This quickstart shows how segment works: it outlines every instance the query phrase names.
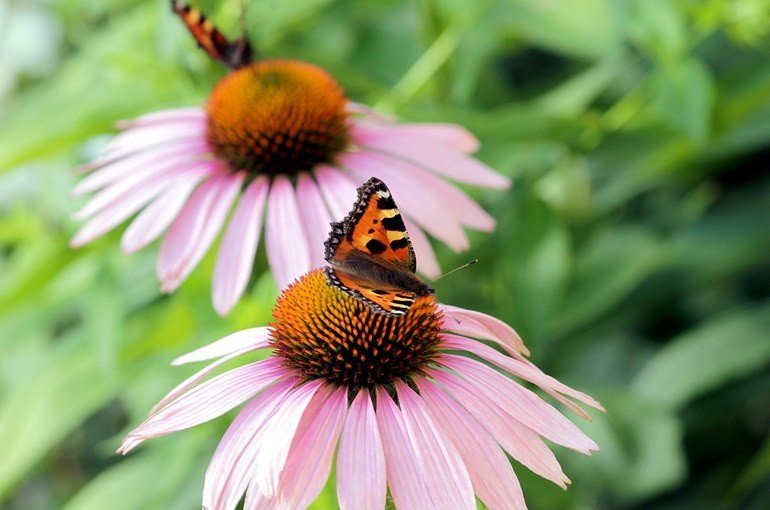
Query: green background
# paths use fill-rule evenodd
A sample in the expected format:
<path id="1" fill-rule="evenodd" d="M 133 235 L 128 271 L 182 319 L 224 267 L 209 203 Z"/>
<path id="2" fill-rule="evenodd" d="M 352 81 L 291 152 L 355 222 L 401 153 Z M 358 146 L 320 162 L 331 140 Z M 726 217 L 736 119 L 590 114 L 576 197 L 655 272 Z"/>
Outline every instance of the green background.
<path id="1" fill-rule="evenodd" d="M 441 0 L 403 1 L 249 0 L 246 26 L 262 55 L 303 58 L 331 70 L 353 98 L 409 120 L 449 121 L 466 125 L 483 143 L 478 157 L 515 180 L 511 191 L 470 191 L 500 222 L 494 234 L 472 233 L 472 251 L 459 255 L 437 246 L 445 269 L 477 256 L 481 263 L 436 284 L 441 300 L 499 316 L 519 330 L 541 368 L 602 401 L 609 412 L 581 425 L 603 448 L 590 458 L 559 448 L 557 454 L 574 484 L 565 492 L 516 466 L 531 509 L 656 508 L 764 508 L 770 498 L 770 300 L 770 3 L 765 0 Z M 81 204 L 67 195 L 75 179 L 70 169 L 94 156 L 118 120 L 166 107 L 200 105 L 224 70 L 198 50 L 164 1 L 0 1 L 0 507 L 11 509 L 190 509 L 199 507 L 203 471 L 228 418 L 146 444 L 124 459 L 113 454 L 121 438 L 163 394 L 197 367 L 168 367 L 172 357 L 238 329 L 267 323 L 276 292 L 261 249 L 253 285 L 228 319 L 215 316 L 209 298 L 212 255 L 173 296 L 161 296 L 153 273 L 157 244 L 131 257 L 119 253 L 119 231 L 77 251 L 66 245 L 77 225 L 68 215 Z M 197 2 L 231 36 L 239 32 L 238 2 Z M 328 487 L 313 508 L 336 508 L 334 494 Z"/>

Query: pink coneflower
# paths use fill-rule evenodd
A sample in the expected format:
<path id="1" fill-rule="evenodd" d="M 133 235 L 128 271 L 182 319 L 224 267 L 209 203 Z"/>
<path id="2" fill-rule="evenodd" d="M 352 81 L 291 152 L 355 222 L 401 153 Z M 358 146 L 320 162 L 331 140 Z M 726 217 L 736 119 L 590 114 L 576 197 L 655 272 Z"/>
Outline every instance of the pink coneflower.
<path id="1" fill-rule="evenodd" d="M 460 126 L 448 124 L 398 124 L 348 100 L 336 81 L 325 71 L 309 63 L 287 60 L 243 62 L 215 86 L 205 107 L 158 111 L 121 124 L 124 131 L 115 137 L 99 158 L 84 168 L 92 172 L 73 189 L 76 195 L 96 193 L 74 216 L 78 219 L 89 219 L 72 238 L 72 246 L 83 246 L 136 215 L 122 236 L 122 250 L 135 253 L 166 232 L 157 260 L 157 274 L 164 292 L 172 292 L 185 280 L 224 229 L 213 277 L 212 292 L 214 308 L 221 314 L 228 313 L 243 293 L 249 279 L 263 224 L 268 262 L 280 288 L 323 262 L 323 244 L 331 218 L 342 217 L 355 197 L 355 187 L 373 175 L 385 179 L 399 195 L 423 274 L 432 278 L 440 272 L 426 233 L 457 251 L 469 247 L 464 227 L 490 232 L 496 223 L 483 209 L 447 179 L 487 188 L 506 188 L 510 181 L 469 155 L 479 148 L 476 138 Z M 196 14 L 196 24 L 204 19 Z"/>
<path id="2" fill-rule="evenodd" d="M 329 285 L 322 270 L 313 270 L 288 287 L 276 303 L 273 325 L 233 334 L 176 360 L 176 364 L 219 358 L 172 390 L 154 409 L 147 420 L 128 435 L 118 451 L 125 454 L 146 439 L 188 428 L 212 419 L 248 401 L 224 435 L 207 470 L 202 503 L 207 510 L 234 509 L 245 493 L 245 509 L 305 509 L 317 496 L 329 477 L 335 455 L 338 500 L 342 509 L 383 510 L 388 492 L 398 510 L 476 509 L 475 496 L 491 509 L 526 508 L 521 488 L 506 453 L 532 471 L 564 488 L 569 481 L 543 438 L 587 455 L 598 446 L 557 410 L 510 377 L 511 375 L 540 387 L 547 394 L 585 416 L 576 401 L 601 410 L 600 403 L 545 374 L 525 358 L 528 353 L 517 334 L 501 321 L 482 313 L 438 304 L 433 295 L 420 297 L 403 317 L 377 314 L 360 301 Z M 270 347 L 275 350 L 268 358 L 210 377 L 219 366 L 247 352 Z"/>

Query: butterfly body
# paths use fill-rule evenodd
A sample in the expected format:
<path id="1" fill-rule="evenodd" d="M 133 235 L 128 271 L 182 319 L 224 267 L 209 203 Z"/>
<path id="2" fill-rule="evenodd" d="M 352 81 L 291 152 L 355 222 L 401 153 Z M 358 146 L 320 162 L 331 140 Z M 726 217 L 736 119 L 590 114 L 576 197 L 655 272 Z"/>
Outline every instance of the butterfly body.
<path id="1" fill-rule="evenodd" d="M 211 57 L 224 63 L 231 69 L 237 69 L 248 65 L 253 60 L 253 49 L 245 36 L 232 41 L 228 40 L 197 8 L 190 7 L 182 0 L 172 0 L 171 5 L 172 9 L 181 19 L 199 46 Z"/>
<path id="2" fill-rule="evenodd" d="M 376 178 L 372 178 L 358 189 L 358 198 L 351 213 L 342 221 L 332 223 L 332 230 L 326 244 L 326 260 L 331 265 L 325 269 L 330 284 L 365 303 L 374 311 L 388 315 L 397 316 L 404 315 L 418 297 L 431 295 L 434 291 L 415 274 L 416 262 L 412 246 L 402 218 L 390 192 L 383 182 Z"/>

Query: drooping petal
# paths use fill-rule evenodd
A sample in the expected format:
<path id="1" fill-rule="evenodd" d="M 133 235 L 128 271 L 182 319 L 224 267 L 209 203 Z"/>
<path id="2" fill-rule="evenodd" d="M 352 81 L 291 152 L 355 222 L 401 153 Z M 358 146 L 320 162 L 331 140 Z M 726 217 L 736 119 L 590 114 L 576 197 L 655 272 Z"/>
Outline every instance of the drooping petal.
<path id="1" fill-rule="evenodd" d="M 390 493 L 397 508 L 406 510 L 417 509 L 440 509 L 432 499 L 429 492 L 429 486 L 424 468 L 410 440 L 401 412 L 384 389 L 378 388 L 376 393 L 377 403 L 376 415 L 383 446 L 388 484 L 390 488 Z"/>
<path id="2" fill-rule="evenodd" d="M 354 122 L 351 132 L 351 136 L 354 141 L 359 140 L 365 141 L 369 137 L 385 137 L 392 135 L 401 138 L 421 139 L 442 145 L 446 148 L 468 154 L 476 152 L 480 146 L 478 139 L 466 129 L 459 125 L 446 123 L 408 123 L 404 124 L 392 123 L 386 124 L 382 123 L 360 122 Z"/>
<path id="3" fill-rule="evenodd" d="M 251 483 L 254 488 L 250 490 L 272 499 L 276 493 L 280 477 L 301 418 L 321 384 L 321 380 L 314 380 L 302 384 L 293 390 L 285 399 L 277 409 L 275 413 L 260 431 L 259 441 L 263 446 L 259 452 L 259 460 L 253 472 L 254 476 Z"/>
<path id="4" fill-rule="evenodd" d="M 319 190 L 310 174 L 302 173 L 298 177 L 296 190 L 299 210 L 303 225 L 308 241 L 310 261 L 310 268 L 324 267 L 324 243 L 329 235 L 331 218 Z"/>
<path id="5" fill-rule="evenodd" d="M 355 398 L 349 410 L 342 433 L 337 458 L 337 494 L 341 510 L 381 510 L 385 507 L 386 493 L 386 477 L 385 458 L 380 433 L 370 395 L 367 390 L 362 389 Z"/>
<path id="6" fill-rule="evenodd" d="M 233 359 L 256 349 L 258 344 L 252 344 L 241 348 L 226 355 L 218 359 L 192 375 L 173 389 L 160 401 L 153 406 L 151 413 L 155 413 L 175 400 L 181 395 L 197 385 L 222 365 Z M 271 358 L 267 360 L 261 366 L 263 370 L 271 369 L 277 367 L 275 360 Z"/>
<path id="7" fill-rule="evenodd" d="M 349 177 L 338 170 L 327 165 L 318 165 L 315 171 L 315 177 L 324 198 L 334 221 L 340 221 L 346 216 L 353 206 L 356 200 L 357 193 L 356 192 L 357 185 Z"/>
<path id="8" fill-rule="evenodd" d="M 421 378 L 416 381 L 420 395 L 443 432 L 451 440 L 468 469 L 474 491 L 490 510 L 527 509 L 519 482 L 505 454 L 491 435 L 484 428 L 471 413 L 429 381 Z"/>
<path id="9" fill-rule="evenodd" d="M 266 248 L 268 261 L 274 275 L 278 288 L 282 289 L 297 277 L 306 272 L 310 266 L 308 241 L 302 225 L 295 192 L 288 178 L 284 175 L 278 175 L 273 181 L 268 201 L 268 211 L 266 223 Z"/>
<path id="10" fill-rule="evenodd" d="M 436 424 L 424 403 L 417 394 L 404 383 L 400 382 L 395 385 L 406 430 L 417 453 L 421 458 L 424 465 L 428 489 L 438 508 L 451 508 L 475 510 L 476 506 L 472 484 L 466 468 L 456 448 Z"/>
<path id="11" fill-rule="evenodd" d="M 172 225 L 162 243 L 157 261 L 157 274 L 162 283 L 162 290 L 167 293 L 175 290 L 199 262 L 213 242 L 224 222 L 232 204 L 236 198 L 245 174 L 240 173 L 213 177 L 196 190 Z"/>
<path id="12" fill-rule="evenodd" d="M 494 439 L 468 411 L 426 379 L 420 378 L 415 381 L 420 391 L 420 396 L 428 407 L 434 419 L 457 449 L 468 470 L 475 492 L 490 510 L 527 509 L 519 482 L 506 456 Z"/>
<path id="13" fill-rule="evenodd" d="M 191 119 L 182 123 L 172 123 L 150 124 L 124 131 L 114 137 L 104 150 L 104 156 L 111 156 L 129 153 L 155 146 L 179 140 L 200 141 L 205 143 L 205 119 Z"/>
<path id="14" fill-rule="evenodd" d="M 446 329 L 469 337 L 485 339 L 497 343 L 513 356 L 521 359 L 522 355 L 526 356 L 530 354 L 519 335 L 509 326 L 499 319 L 483 313 L 449 305 L 441 305 L 445 312 L 442 325 Z"/>
<path id="15" fill-rule="evenodd" d="M 363 182 L 373 176 L 381 179 L 388 184 L 401 211 L 409 217 L 429 234 L 445 243 L 455 251 L 461 251 L 468 248 L 469 242 L 461 226 L 451 211 L 452 204 L 445 200 L 441 200 L 423 188 L 415 186 L 410 175 L 398 171 L 389 165 L 376 153 L 359 152 L 341 155 L 338 159 L 340 163 L 357 175 Z"/>
<path id="16" fill-rule="evenodd" d="M 329 386 L 319 389 L 302 418 L 280 479 L 277 497 L 277 506 L 289 509 L 305 508 L 316 498 L 323 488 L 330 474 L 333 456 L 345 418 L 347 409 L 347 388 L 333 388 Z"/>
<path id="17" fill-rule="evenodd" d="M 510 180 L 474 158 L 465 155 L 458 151 L 451 151 L 444 148 L 438 148 L 428 140 L 396 135 L 391 133 L 384 134 L 376 133 L 359 133 L 356 142 L 363 148 L 383 152 L 406 160 L 455 180 L 469 184 L 485 187 L 503 189 L 510 186 Z"/>
<path id="18" fill-rule="evenodd" d="M 586 454 L 593 450 L 598 450 L 598 446 L 568 419 L 534 393 L 494 370 L 474 360 L 454 355 L 445 354 L 440 357 L 440 363 L 454 370 L 460 375 L 483 396 L 515 416 L 522 423 L 544 437 L 558 444 Z"/>
<path id="19" fill-rule="evenodd" d="M 226 372 L 180 395 L 172 402 L 154 412 L 145 422 L 128 434 L 118 452 L 126 453 L 145 439 L 164 435 L 203 423 L 223 414 L 240 404 L 273 382 L 287 371 L 283 368 L 270 363 L 256 362 Z"/>
<path id="20" fill-rule="evenodd" d="M 259 461 L 258 456 L 260 449 L 265 446 L 260 440 L 259 432 L 273 416 L 289 392 L 299 381 L 290 377 L 279 381 L 249 402 L 237 416 L 220 441 L 206 471 L 202 501 L 203 507 L 209 510 L 233 510 L 246 491 L 253 475 L 254 465 Z"/>
<path id="21" fill-rule="evenodd" d="M 269 327 L 256 327 L 233 333 L 214 342 L 179 357 L 172 361 L 171 365 L 179 365 L 206 360 L 228 355 L 245 348 L 249 348 L 253 350 L 264 348 L 268 346 L 269 338 Z"/>
<path id="22" fill-rule="evenodd" d="M 205 120 L 205 109 L 198 107 L 185 107 L 183 108 L 177 108 L 160 110 L 139 116 L 133 119 L 124 120 L 118 122 L 120 129 L 128 129 L 135 126 L 139 126 L 163 123 L 180 123 L 198 119 Z"/>
<path id="23" fill-rule="evenodd" d="M 221 315 L 226 315 L 238 301 L 246 287 L 250 276 L 260 236 L 263 212 L 269 185 L 266 177 L 260 176 L 251 183 L 242 195 L 221 242 L 214 272 L 212 287 L 212 299 L 215 310 Z"/>
<path id="24" fill-rule="evenodd" d="M 130 192 L 119 196 L 80 228 L 69 243 L 73 247 L 79 247 L 90 242 L 111 230 L 149 203 L 154 197 L 177 184 L 185 185 L 185 177 L 166 176 L 166 178 L 153 182 L 146 183 Z"/>
<path id="25" fill-rule="evenodd" d="M 507 413 L 498 406 L 481 395 L 475 393 L 476 389 L 457 376 L 437 370 L 430 370 L 429 375 L 445 387 L 448 393 L 475 417 L 494 438 L 511 456 L 533 472 L 565 489 L 569 480 L 563 472 L 554 454 L 536 433 L 522 424 L 513 416 Z"/>
<path id="26" fill-rule="evenodd" d="M 604 410 L 602 406 L 592 398 L 584 393 L 575 390 L 544 373 L 533 364 L 503 355 L 479 341 L 445 333 L 442 337 L 442 347 L 452 349 L 468 351 L 506 370 L 516 376 L 537 385 L 550 394 L 563 401 L 559 394 L 566 395 L 597 409 Z"/>
<path id="27" fill-rule="evenodd" d="M 368 118 L 368 120 L 386 123 L 390 123 L 395 121 L 395 117 L 391 115 L 379 112 L 376 110 L 364 104 L 350 101 L 346 104 L 346 111 L 351 114 L 363 116 Z"/>
<path id="28" fill-rule="evenodd" d="M 166 190 L 138 214 L 125 231 L 121 240 L 121 248 L 126 253 L 134 253 L 153 241 L 164 232 L 177 216 L 197 185 L 205 178 L 206 174 L 192 174 L 180 178 L 177 183 Z"/>
<path id="29" fill-rule="evenodd" d="M 72 196 L 78 196 L 98 190 L 117 183 L 124 182 L 131 184 L 137 183 L 162 173 L 176 170 L 202 163 L 211 163 L 200 159 L 209 149 L 199 142 L 188 142 L 184 144 L 176 144 L 153 151 L 145 151 L 107 163 L 101 168 L 82 179 L 71 191 Z"/>
<path id="30" fill-rule="evenodd" d="M 389 155 L 380 153 L 362 152 L 361 154 L 374 155 L 386 164 L 391 170 L 408 177 L 411 187 L 422 190 L 426 193 L 434 196 L 450 205 L 449 214 L 464 225 L 477 230 L 490 231 L 494 229 L 495 220 L 478 204 L 450 182 L 442 177 L 427 171 L 415 165 Z"/>

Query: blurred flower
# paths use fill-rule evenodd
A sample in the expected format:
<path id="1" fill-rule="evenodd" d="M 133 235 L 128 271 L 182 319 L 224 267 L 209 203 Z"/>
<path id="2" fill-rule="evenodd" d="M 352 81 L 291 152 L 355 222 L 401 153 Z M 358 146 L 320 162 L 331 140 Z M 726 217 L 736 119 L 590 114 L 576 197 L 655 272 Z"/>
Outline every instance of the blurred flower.
<path id="1" fill-rule="evenodd" d="M 599 447 L 558 411 L 534 393 L 507 376 L 512 375 L 536 385 L 556 399 L 584 416 L 576 401 L 602 410 L 600 403 L 543 373 L 523 356 L 529 354 L 517 334 L 505 323 L 482 313 L 438 304 L 433 296 L 420 297 L 404 317 L 383 316 L 328 284 L 322 270 L 313 270 L 286 289 L 276 304 L 272 327 L 243 330 L 175 360 L 176 364 L 220 358 L 173 389 L 153 410 L 148 419 L 128 435 L 118 451 L 125 454 L 146 439 L 161 436 L 208 421 L 250 400 L 226 431 L 207 470 L 202 505 L 209 510 L 234 509 L 245 492 L 245 509 L 305 508 L 318 496 L 330 473 L 336 449 L 337 497 L 342 509 L 384 509 L 388 486 L 396 507 L 401 510 L 435 508 L 476 508 L 474 494 L 491 509 L 526 508 L 519 483 L 505 452 L 539 475 L 564 488 L 569 481 L 543 438 L 585 454 Z M 275 349 L 271 357 L 227 371 L 203 382 L 219 366 L 242 354 L 268 347 Z M 486 343 L 502 347 L 504 355 Z"/>
<path id="2" fill-rule="evenodd" d="M 446 178 L 482 187 L 506 188 L 510 181 L 468 155 L 478 149 L 478 141 L 462 127 L 446 124 L 396 124 L 366 108 L 349 102 L 335 80 L 324 70 L 302 61 L 262 60 L 236 70 L 219 80 L 205 107 L 159 111 L 122 124 L 123 132 L 115 137 L 98 159 L 84 168 L 92 172 L 75 187 L 74 195 L 97 192 L 74 216 L 78 219 L 90 218 L 73 237 L 72 246 L 80 246 L 94 240 L 138 212 L 122 237 L 122 249 L 129 254 L 143 248 L 167 230 L 157 261 L 157 274 L 165 293 L 175 290 L 204 256 L 227 221 L 230 210 L 238 201 L 222 239 L 213 278 L 212 293 L 214 308 L 222 315 L 230 311 L 247 285 L 264 222 L 268 262 L 280 287 L 323 262 L 322 245 L 331 219 L 342 219 L 359 183 L 374 175 L 386 179 L 398 194 L 421 265 L 420 272 L 433 277 L 441 272 L 424 231 L 458 251 L 469 247 L 463 227 L 491 231 L 495 220 Z"/>

